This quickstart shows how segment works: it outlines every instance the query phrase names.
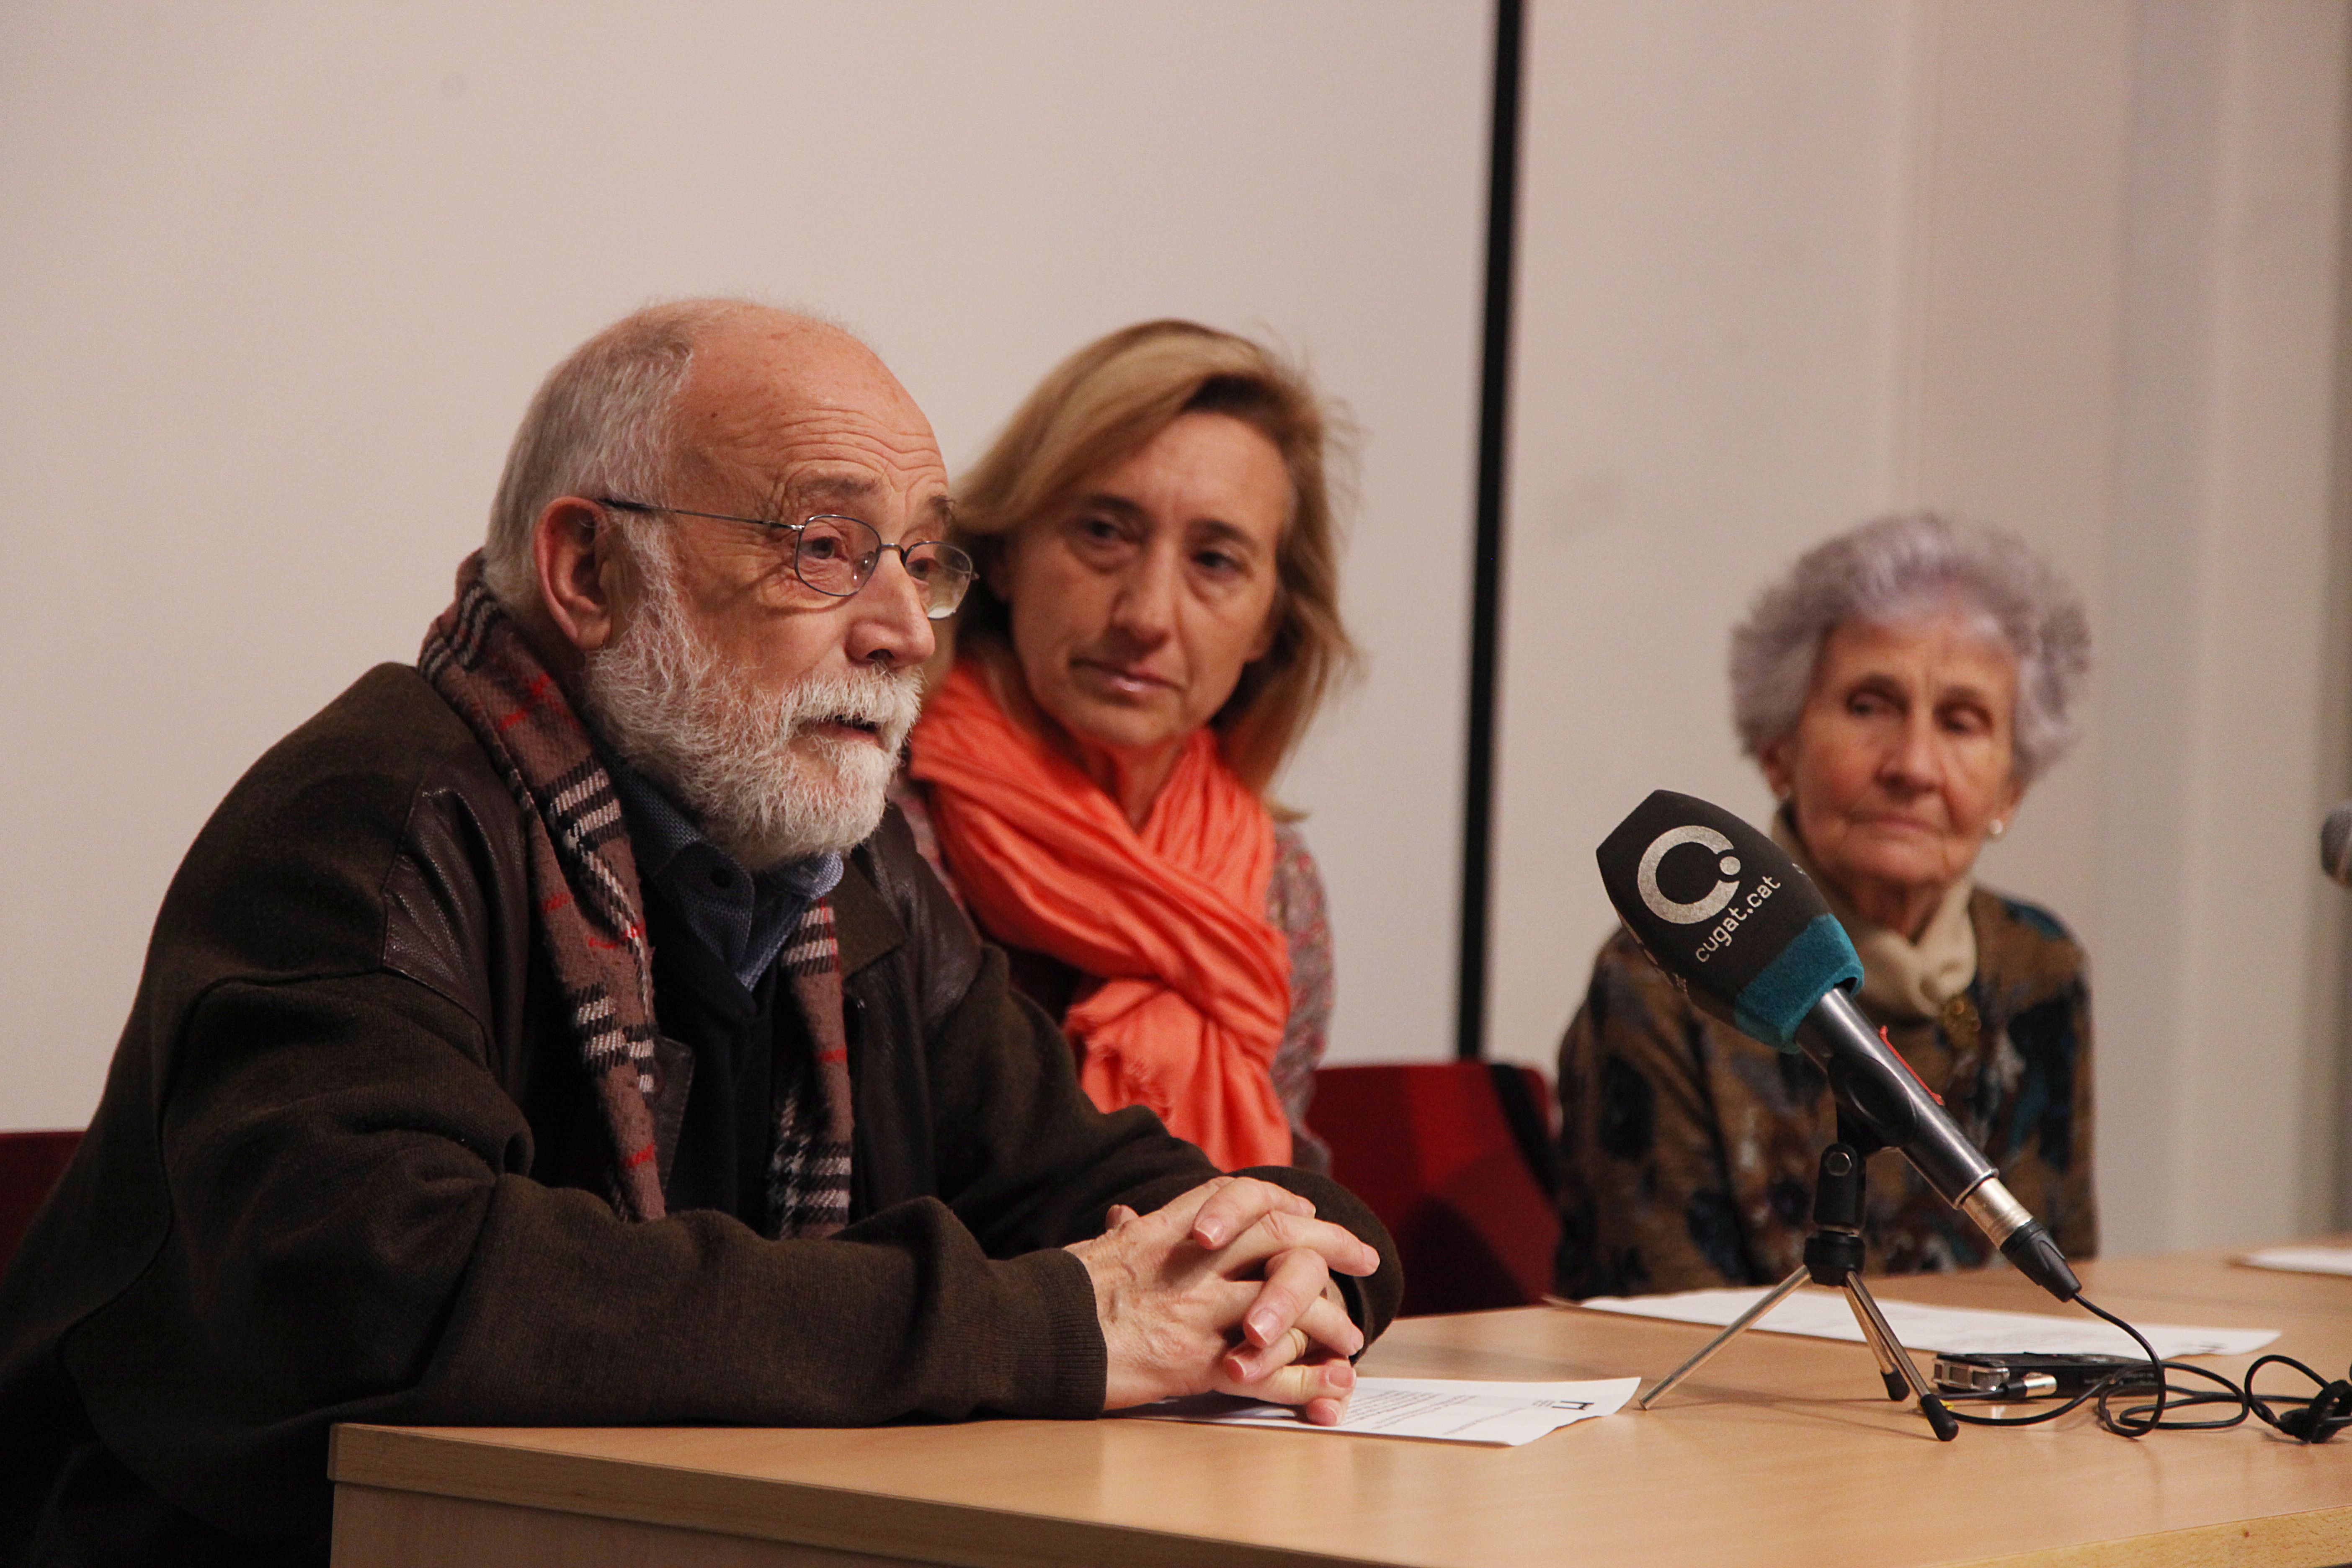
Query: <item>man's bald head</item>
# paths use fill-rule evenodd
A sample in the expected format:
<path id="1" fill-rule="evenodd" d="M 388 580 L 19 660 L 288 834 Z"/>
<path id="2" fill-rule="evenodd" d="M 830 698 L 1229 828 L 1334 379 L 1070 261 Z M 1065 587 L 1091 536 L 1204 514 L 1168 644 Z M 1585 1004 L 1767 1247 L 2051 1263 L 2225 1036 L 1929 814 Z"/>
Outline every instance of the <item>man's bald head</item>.
<path id="1" fill-rule="evenodd" d="M 731 431 L 791 393 L 825 402 L 847 391 L 903 398 L 907 395 L 867 348 L 845 329 L 811 316 L 740 300 L 700 299 L 650 305 L 595 334 L 553 370 L 541 384 L 514 437 L 491 513 L 485 550 L 487 584 L 510 612 L 537 622 L 540 594 L 532 554 L 532 534 L 538 517 L 550 502 L 564 495 L 648 497 L 665 493 L 712 436 Z"/>
<path id="2" fill-rule="evenodd" d="M 856 844 L 879 822 L 898 752 L 920 704 L 920 666 L 935 648 L 925 595 L 904 552 L 940 533 L 949 504 L 946 474 L 927 419 L 874 353 L 843 329 L 808 317 L 729 300 L 653 307 L 597 335 L 548 377 L 518 435 L 493 516 L 486 574 L 599 738 L 686 811 L 715 845 L 753 870 Z M 899 556 L 861 555 L 862 577 L 847 594 L 808 582 L 798 563 L 803 531 L 815 516 L 852 516 Z"/>

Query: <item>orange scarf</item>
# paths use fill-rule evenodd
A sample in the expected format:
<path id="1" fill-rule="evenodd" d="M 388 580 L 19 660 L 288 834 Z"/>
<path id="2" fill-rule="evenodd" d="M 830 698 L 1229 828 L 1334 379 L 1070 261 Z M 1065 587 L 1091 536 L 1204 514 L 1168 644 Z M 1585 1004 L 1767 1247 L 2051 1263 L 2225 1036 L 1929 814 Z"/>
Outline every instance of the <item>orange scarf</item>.
<path id="1" fill-rule="evenodd" d="M 1141 1102 L 1225 1170 L 1291 1160 L 1291 1134 L 1270 1073 L 1290 1007 L 1287 941 L 1264 913 L 1275 855 L 1272 816 L 1227 765 L 1208 729 L 1192 734 L 1139 834 L 1108 794 L 1071 761 L 1006 716 L 971 660 L 958 660 L 913 731 L 910 773 L 930 786 L 930 809 L 944 855 L 983 927 L 1000 941 L 1045 953 L 1098 981 L 1071 1006 L 1063 1026 L 1082 1054 L 1081 1084 L 1104 1110 Z"/>

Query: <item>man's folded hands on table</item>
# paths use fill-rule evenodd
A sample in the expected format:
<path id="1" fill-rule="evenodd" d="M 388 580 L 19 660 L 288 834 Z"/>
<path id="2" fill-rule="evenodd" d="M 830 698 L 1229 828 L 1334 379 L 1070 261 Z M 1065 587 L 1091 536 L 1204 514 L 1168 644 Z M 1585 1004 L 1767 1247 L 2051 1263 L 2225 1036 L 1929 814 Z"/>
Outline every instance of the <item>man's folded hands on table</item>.
<path id="1" fill-rule="evenodd" d="M 1108 1357 L 1106 1410 L 1213 1391 L 1302 1407 L 1308 1421 L 1331 1426 L 1341 1420 L 1356 1375 L 1349 1359 L 1365 1344 L 1331 1280 L 1332 1273 L 1369 1276 L 1380 1266 L 1376 1250 L 1339 1226 L 1316 1218 L 1313 1203 L 1273 1184 L 1244 1177 L 1222 1177 L 1203 1184 L 1148 1215 L 1114 1205 L 1102 1236 L 1069 1246 L 1091 1274 Z"/>

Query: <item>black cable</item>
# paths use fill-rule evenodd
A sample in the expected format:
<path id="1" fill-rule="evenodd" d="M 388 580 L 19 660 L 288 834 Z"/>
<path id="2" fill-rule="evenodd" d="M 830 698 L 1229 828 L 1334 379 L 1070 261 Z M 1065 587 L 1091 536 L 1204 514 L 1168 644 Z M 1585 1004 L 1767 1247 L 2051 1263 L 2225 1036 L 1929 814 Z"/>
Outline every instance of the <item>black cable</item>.
<path id="1" fill-rule="evenodd" d="M 2096 1412 L 2100 1424 L 2108 1430 L 2135 1438 L 2153 1430 L 2219 1430 L 2237 1426 L 2246 1420 L 2252 1406 L 2244 1390 L 2222 1373 L 2184 1363 L 2159 1362 L 2159 1404 L 2116 1408 L 2111 1401 L 2146 1387 L 2144 1384 L 2120 1377 L 2107 1379 L 2098 1392 Z M 2224 1403 L 2233 1407 L 2233 1413 L 2225 1417 L 2200 1420 L 2161 1418 L 2165 1408 L 2179 1410 Z M 2172 1392 L 2168 1385 L 2168 1373 L 2190 1374 L 2218 1384 L 2221 1392 L 2192 1391 Z"/>
<path id="2" fill-rule="evenodd" d="M 2352 1376 L 2330 1381 L 2294 1357 L 2274 1353 L 2260 1356 L 2248 1366 L 2242 1384 L 2208 1368 L 2158 1357 L 2147 1339 L 2129 1323 L 2078 1295 L 2075 1299 L 2090 1312 L 2129 1334 L 2147 1355 L 2148 1365 L 2125 1364 L 2045 1410 L 2021 1416 L 1980 1415 L 1951 1409 L 1955 1420 L 1979 1426 L 2024 1426 L 2055 1420 L 2091 1402 L 2104 1429 L 2136 1438 L 2155 1431 L 2220 1430 L 2237 1426 L 2252 1416 L 2281 1434 L 2305 1444 L 2324 1442 L 2352 1425 Z M 2309 1395 L 2260 1394 L 2253 1386 L 2260 1371 L 2271 1364 L 2288 1366 L 2310 1380 L 2318 1391 Z M 1946 1406 L 1963 1402 L 2010 1405 L 2028 1402 L 2015 1394 L 1944 1394 Z M 2168 1418 L 2166 1414 L 2217 1405 L 2231 1406 L 2228 1415 L 2200 1419 Z M 2171 1388 L 2174 1375 L 2195 1377 L 2220 1386 L 2218 1390 Z M 2117 1403 L 2141 1394 L 2153 1394 L 2153 1400 L 2137 1404 Z"/>
<path id="3" fill-rule="evenodd" d="M 2101 1393 L 2095 1405 L 2100 1425 L 2123 1436 L 2137 1436 L 2161 1427 L 2168 1395 L 2165 1363 L 2137 1327 L 2105 1310 L 2078 1292 L 2074 1299 L 2078 1304 L 2096 1317 L 2127 1332 L 2144 1352 L 2153 1372 L 2156 1395 L 2152 1411 L 2142 1421 L 2134 1411 L 2112 1412 L 2109 1398 L 2121 1380 L 2117 1378 L 2107 1379 L 2108 1388 Z"/>
<path id="4" fill-rule="evenodd" d="M 2167 1375 L 2164 1409 L 2177 1411 L 2211 1404 L 2228 1404 L 2234 1413 L 2225 1417 L 2201 1420 L 2154 1419 L 2154 1404 L 2116 1409 L 2111 1402 L 2122 1396 L 2155 1390 L 2146 1367 L 2126 1366 L 2071 1394 L 2061 1405 L 2023 1416 L 1986 1416 L 1952 1409 L 1955 1418 L 1967 1424 L 1988 1426 L 2019 1426 L 2041 1424 L 2059 1418 L 2093 1401 L 2103 1427 L 2133 1437 L 2152 1430 L 2206 1430 L 2233 1427 L 2247 1419 L 2251 1406 L 2243 1389 L 2221 1373 L 2186 1363 L 2165 1362 L 2158 1363 Z M 1948 1406 L 1959 1401 L 2006 1405 L 2028 1402 L 2032 1396 L 1996 1393 L 1979 1394 L 1946 1394 L 1941 1396 Z M 2193 1376 L 2218 1384 L 2221 1392 L 2170 1389 L 2169 1374 Z"/>
<path id="5" fill-rule="evenodd" d="M 2063 1416 L 2095 1396 L 2110 1379 L 2104 1379 L 2074 1394 L 2063 1404 L 2026 1416 L 1990 1416 L 1975 1415 L 1951 1407 L 1964 1401 L 2005 1405 L 2022 1403 L 2020 1395 L 2005 1394 L 1969 1394 L 1945 1393 L 1938 1394 L 1955 1419 L 1969 1425 L 1987 1426 L 2022 1426 L 2045 1423 Z"/>
<path id="6" fill-rule="evenodd" d="M 1955 1418 L 1967 1424 L 1988 1426 L 2019 1426 L 2041 1424 L 2060 1418 L 2089 1402 L 2111 1400 L 2121 1395 L 2149 1389 L 2146 1369 L 2131 1365 L 2085 1386 L 2053 1407 L 2023 1416 L 1984 1416 L 1952 1409 Z M 2221 1429 L 2241 1424 L 2249 1414 L 2242 1391 L 2221 1373 L 2184 1363 L 2163 1362 L 2165 1372 L 2200 1377 L 2219 1384 L 2225 1392 L 2167 1390 L 2167 1409 L 2177 1410 L 2223 1401 L 2238 1408 L 2235 1414 L 2224 1419 L 2196 1421 L 2168 1420 L 2161 1424 L 2164 1430 Z M 1948 1394 L 1940 1395 L 1948 1406 L 1963 1402 L 2006 1405 L 2026 1403 L 2037 1396 L 2010 1393 Z M 2102 1425 L 2130 1436 L 2141 1432 L 2118 1426 L 2102 1413 Z M 2137 1418 L 2141 1414 L 2137 1407 L 2124 1414 Z"/>
<path id="7" fill-rule="evenodd" d="M 2247 1369 L 2244 1392 L 2249 1406 L 2259 1418 L 2273 1428 L 2305 1444 L 2324 1442 L 2352 1423 L 2352 1381 L 2326 1379 L 2295 1358 L 2270 1352 L 2256 1359 Z M 2308 1396 L 2257 1395 L 2253 1389 L 2254 1379 L 2263 1366 L 2275 1363 L 2292 1367 L 2316 1384 L 2319 1392 Z M 2275 1415 L 2270 1405 L 2274 1403 L 2296 1406 Z"/>

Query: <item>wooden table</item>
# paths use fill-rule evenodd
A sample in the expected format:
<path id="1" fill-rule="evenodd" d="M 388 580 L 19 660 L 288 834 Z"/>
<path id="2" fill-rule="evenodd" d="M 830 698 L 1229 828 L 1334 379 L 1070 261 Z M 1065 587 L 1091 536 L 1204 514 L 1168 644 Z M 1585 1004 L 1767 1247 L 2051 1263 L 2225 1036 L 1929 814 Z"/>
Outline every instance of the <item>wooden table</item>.
<path id="1" fill-rule="evenodd" d="M 1517 1449 L 1123 1420 L 866 1429 L 410 1429 L 347 1426 L 335 1433 L 336 1568 L 494 1563 L 507 1565 L 793 1564 L 1398 1564 L 1496 1568 L 1516 1564 L 2034 1564 L 2339 1563 L 2352 1559 L 2352 1436 L 2305 1447 L 2256 1428 L 2124 1439 L 2095 1429 L 2084 1412 L 2049 1426 L 1934 1441 L 1917 1414 L 1887 1402 L 1863 1346 L 1750 1333 L 1654 1410 L 1578 1425 Z M 1712 1331 L 1566 1309 L 1534 1308 L 1400 1322 L 1365 1360 L 1372 1373 L 1519 1380 L 1663 1375 Z M 2233 1251 L 2098 1261 L 2082 1268 L 2087 1295 L 2132 1320 L 2280 1329 L 2278 1349 L 2336 1376 L 2352 1362 L 2352 1279 L 2252 1271 L 2228 1262 Z M 1880 1296 L 1951 1305 L 2061 1310 L 2011 1273 L 1887 1280 Z M 2236 1374 L 2244 1358 L 2208 1363 Z"/>

